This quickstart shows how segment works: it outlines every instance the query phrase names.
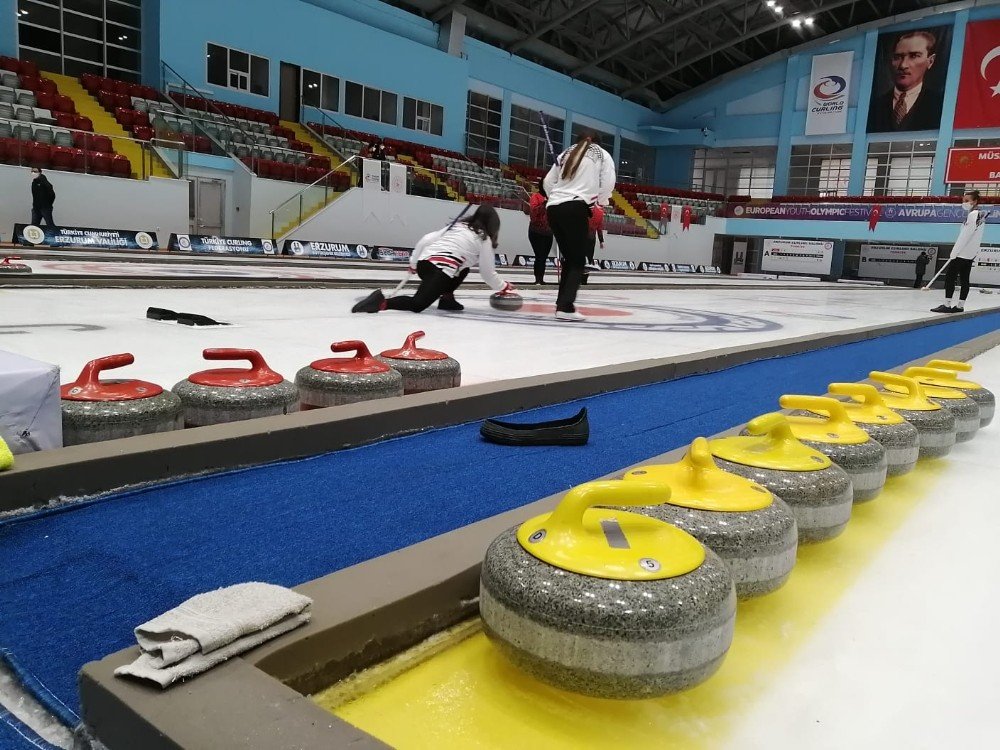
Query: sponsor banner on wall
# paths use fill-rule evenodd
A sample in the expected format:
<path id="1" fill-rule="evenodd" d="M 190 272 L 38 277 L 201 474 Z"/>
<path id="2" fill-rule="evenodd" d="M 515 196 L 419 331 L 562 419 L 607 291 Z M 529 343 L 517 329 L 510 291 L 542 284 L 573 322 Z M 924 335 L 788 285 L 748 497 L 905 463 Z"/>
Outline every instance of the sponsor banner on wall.
<path id="1" fill-rule="evenodd" d="M 616 260 L 605 259 L 597 261 L 604 270 L 634 271 L 638 269 L 638 264 L 634 261 Z"/>
<path id="2" fill-rule="evenodd" d="M 158 249 L 157 233 L 140 230 L 116 230 L 74 227 L 40 227 L 28 224 L 14 224 L 13 242 L 22 245 L 62 247 L 95 247 L 103 249 L 134 250 L 149 250 Z"/>
<path id="3" fill-rule="evenodd" d="M 945 183 L 1000 183 L 1000 148 L 950 148 L 949 151 Z"/>
<path id="4" fill-rule="evenodd" d="M 825 240 L 771 239 L 764 239 L 761 269 L 764 272 L 805 274 L 822 276 L 830 274 L 834 242 Z"/>
<path id="5" fill-rule="evenodd" d="M 535 259 L 534 256 L 519 255 L 515 255 L 513 261 L 513 267 L 533 267 Z M 557 266 L 556 259 L 550 256 L 546 260 L 546 267 L 553 268 Z"/>
<path id="6" fill-rule="evenodd" d="M 367 189 L 382 190 L 381 178 L 382 170 L 382 161 L 371 159 L 362 159 L 363 163 L 362 174 L 363 174 L 362 187 Z"/>
<path id="7" fill-rule="evenodd" d="M 733 242 L 732 261 L 730 273 L 734 275 L 746 272 L 746 265 L 748 254 L 748 242 L 744 240 L 738 240 Z"/>
<path id="8" fill-rule="evenodd" d="M 389 165 L 389 193 L 405 194 L 407 190 L 407 166 L 392 161 Z"/>
<path id="9" fill-rule="evenodd" d="M 915 276 L 915 263 L 921 252 L 927 252 L 930 257 L 928 269 L 932 274 L 938 251 L 936 247 L 927 247 L 904 245 L 878 244 L 862 244 L 858 275 L 863 278 L 914 280 Z"/>
<path id="10" fill-rule="evenodd" d="M 321 257 L 344 260 L 357 260 L 404 264 L 408 263 L 412 252 L 412 248 L 351 243 L 322 242 L 294 240 L 285 240 L 281 254 L 305 257 Z M 507 254 L 494 254 L 494 261 L 496 266 L 504 267 L 510 265 Z"/>
<path id="11" fill-rule="evenodd" d="M 776 203 L 772 204 L 735 204 L 727 206 L 725 211 L 727 218 L 846 221 L 869 221 L 872 209 L 871 204 L 819 204 Z M 963 223 L 966 215 L 960 204 L 939 204 L 935 205 L 913 204 L 879 204 L 881 221 L 909 223 Z M 987 223 L 1000 223 L 1000 212 L 995 211 L 993 206 L 983 206 L 983 210 L 992 212 L 987 219 Z"/>
<path id="12" fill-rule="evenodd" d="M 813 56 L 809 88 L 805 131 L 806 135 L 842 134 L 847 132 L 847 122 L 849 91 L 853 61 L 853 52 L 843 52 L 831 54 Z"/>
<path id="13" fill-rule="evenodd" d="M 970 276 L 971 283 L 982 285 L 1000 286 L 1000 246 L 984 246 L 974 261 Z"/>
<path id="14" fill-rule="evenodd" d="M 1000 20 L 970 22 L 966 28 L 966 39 L 954 123 L 954 127 L 960 129 L 1000 127 Z"/>
<path id="15" fill-rule="evenodd" d="M 952 29 L 948 26 L 934 26 L 900 31 L 884 32 L 879 34 L 867 128 L 869 133 L 883 133 L 936 130 L 940 127 L 950 55 Z"/>
<path id="16" fill-rule="evenodd" d="M 168 250 L 178 252 L 264 255 L 274 255 L 276 251 L 274 241 L 266 238 L 243 238 L 206 235 L 171 234 L 168 243 Z"/>

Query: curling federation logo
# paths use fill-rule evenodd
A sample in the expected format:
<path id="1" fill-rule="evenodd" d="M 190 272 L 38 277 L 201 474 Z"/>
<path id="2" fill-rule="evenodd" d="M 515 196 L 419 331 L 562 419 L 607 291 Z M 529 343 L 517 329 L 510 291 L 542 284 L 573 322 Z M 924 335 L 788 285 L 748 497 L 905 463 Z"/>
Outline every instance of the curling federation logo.
<path id="1" fill-rule="evenodd" d="M 153 247 L 154 241 L 152 237 L 148 232 L 141 231 L 136 234 L 136 244 L 142 249 L 149 249 Z"/>
<path id="2" fill-rule="evenodd" d="M 847 89 L 847 82 L 843 77 L 837 76 L 828 76 L 821 79 L 818 84 L 814 87 L 813 94 L 816 99 L 821 102 L 831 101 L 841 97 Z"/>
<path id="3" fill-rule="evenodd" d="M 34 245 L 42 243 L 45 239 L 45 235 L 43 230 L 37 226 L 33 225 L 27 225 L 23 231 L 23 236 L 26 241 Z"/>

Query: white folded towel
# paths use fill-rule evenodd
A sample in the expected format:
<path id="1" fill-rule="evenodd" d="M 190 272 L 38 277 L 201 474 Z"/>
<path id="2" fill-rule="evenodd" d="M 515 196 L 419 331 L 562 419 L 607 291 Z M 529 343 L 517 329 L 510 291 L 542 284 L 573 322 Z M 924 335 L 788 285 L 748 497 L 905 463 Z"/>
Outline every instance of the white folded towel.
<path id="1" fill-rule="evenodd" d="M 117 668 L 114 673 L 119 676 L 129 675 L 153 681 L 165 687 L 179 679 L 197 674 L 223 661 L 293 629 L 309 621 L 312 600 L 291 590 L 271 584 L 254 582 L 236 585 L 197 595 L 175 608 L 137 627 L 134 633 L 143 652 L 132 664 Z"/>

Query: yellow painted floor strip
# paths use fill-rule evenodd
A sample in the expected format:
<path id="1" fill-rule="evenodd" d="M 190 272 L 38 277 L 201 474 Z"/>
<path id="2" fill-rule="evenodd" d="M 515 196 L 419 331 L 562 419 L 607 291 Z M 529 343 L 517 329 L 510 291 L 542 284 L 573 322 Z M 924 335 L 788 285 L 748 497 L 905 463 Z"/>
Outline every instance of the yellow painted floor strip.
<path id="1" fill-rule="evenodd" d="M 343 719 L 400 750 L 491 750 L 503 748 L 557 750 L 682 748 L 689 750 L 724 748 L 728 734 L 753 708 L 759 695 L 781 679 L 782 669 L 795 659 L 796 653 L 918 504 L 929 499 L 945 462 L 927 461 L 907 476 L 890 479 L 882 496 L 870 503 L 855 507 L 852 520 L 842 537 L 829 542 L 800 548 L 797 565 L 786 586 L 771 595 L 739 604 L 734 643 L 720 671 L 706 683 L 686 693 L 649 701 L 611 701 L 573 695 L 536 682 L 509 664 L 490 644 L 482 632 L 466 638 L 459 632 L 456 645 L 441 652 L 431 651 L 425 660 L 413 659 L 415 666 L 388 681 L 372 676 L 373 690 L 345 705 L 339 705 L 345 694 L 334 689 L 313 699 Z"/>

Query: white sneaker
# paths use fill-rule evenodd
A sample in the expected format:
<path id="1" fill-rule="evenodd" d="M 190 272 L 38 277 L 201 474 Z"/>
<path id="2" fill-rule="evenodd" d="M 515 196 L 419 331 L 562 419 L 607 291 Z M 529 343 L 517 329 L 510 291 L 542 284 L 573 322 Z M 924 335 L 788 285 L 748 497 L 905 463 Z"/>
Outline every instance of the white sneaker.
<path id="1" fill-rule="evenodd" d="M 577 312 L 572 312 L 556 311 L 555 316 L 556 320 L 576 322 L 586 321 L 587 319 L 585 316 Z"/>
<path id="2" fill-rule="evenodd" d="M 598 263 L 594 262 L 590 262 L 585 264 L 584 268 L 591 271 L 600 271 L 601 267 Z"/>

